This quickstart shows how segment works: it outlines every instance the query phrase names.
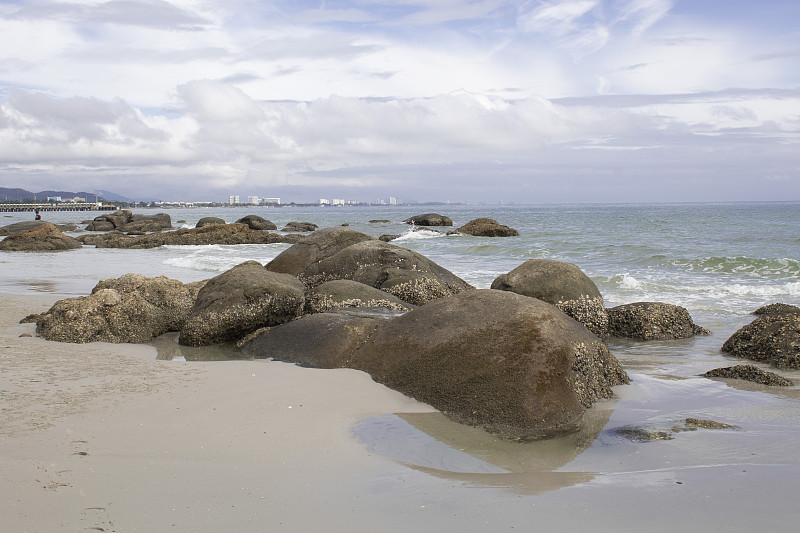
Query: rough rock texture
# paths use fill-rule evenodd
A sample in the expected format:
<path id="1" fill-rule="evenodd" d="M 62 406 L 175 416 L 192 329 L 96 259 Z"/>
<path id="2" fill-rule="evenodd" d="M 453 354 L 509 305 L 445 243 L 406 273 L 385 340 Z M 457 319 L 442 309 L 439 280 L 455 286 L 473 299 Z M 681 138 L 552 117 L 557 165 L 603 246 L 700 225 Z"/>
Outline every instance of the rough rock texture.
<path id="1" fill-rule="evenodd" d="M 97 217 L 87 225 L 86 231 L 110 231 L 115 230 L 127 233 L 138 234 L 143 234 L 149 232 L 156 232 L 172 228 L 171 218 L 168 214 L 160 213 L 153 215 L 143 215 L 139 214 L 135 215 L 129 210 L 120 210 L 103 214 Z"/>
<path id="2" fill-rule="evenodd" d="M 389 242 L 398 238 L 402 235 L 398 234 L 383 234 L 378 237 L 378 239 L 384 242 Z"/>
<path id="3" fill-rule="evenodd" d="M 694 324 L 687 310 L 679 306 L 658 302 L 637 302 L 607 309 L 609 323 L 608 328 L 608 336 L 613 337 L 622 337 L 646 341 L 672 339 L 689 338 L 698 335 L 709 335 L 708 330 Z"/>
<path id="4" fill-rule="evenodd" d="M 0 241 L 0 250 L 9 251 L 59 251 L 80 248 L 82 244 L 73 237 L 65 235 L 60 231 L 52 223 L 45 223 L 40 226 L 11 235 Z"/>
<path id="5" fill-rule="evenodd" d="M 359 282 L 348 280 L 334 280 L 322 284 L 310 290 L 306 296 L 306 313 L 320 313 L 343 307 L 376 307 L 399 311 L 408 311 L 414 307 L 390 294 Z"/>
<path id="6" fill-rule="evenodd" d="M 453 221 L 448 217 L 433 213 L 429 213 L 427 214 L 417 215 L 404 220 L 405 223 L 421 226 L 453 226 Z"/>
<path id="7" fill-rule="evenodd" d="M 792 315 L 800 315 L 800 307 L 782 303 L 773 303 L 759 308 L 751 314 L 756 315 L 767 315 L 771 316 Z"/>
<path id="8" fill-rule="evenodd" d="M 554 305 L 581 323 L 601 338 L 605 338 L 608 321 L 601 294 L 593 281 L 574 264 L 546 259 L 533 259 L 527 261 L 506 274 L 498 276 L 491 285 L 492 289 L 508 291 L 539 299 Z"/>
<path id="9" fill-rule="evenodd" d="M 350 367 L 368 372 L 376 381 L 433 406 L 457 421 L 480 426 L 511 439 L 541 438 L 570 431 L 585 409 L 598 399 L 611 397 L 611 386 L 629 382 L 627 376 L 619 363 L 599 339 L 549 304 L 508 292 L 478 290 L 465 292 L 433 302 L 392 319 L 359 319 L 352 321 L 337 312 L 311 315 L 270 330 L 250 341 L 243 349 L 255 357 L 268 357 L 318 367 Z"/>
<path id="10" fill-rule="evenodd" d="M 318 229 L 318 225 L 308 222 L 289 222 L 281 231 L 288 232 L 312 232 Z"/>
<path id="11" fill-rule="evenodd" d="M 136 274 L 127 274 L 119 278 L 104 280 L 97 284 L 89 296 L 60 300 L 37 319 L 37 333 L 48 340 L 79 343 L 93 342 L 142 343 L 169 331 L 178 331 L 184 322 L 197 294 L 196 288 L 165 277 L 149 278 Z"/>
<path id="12" fill-rule="evenodd" d="M 725 341 L 722 347 L 722 351 L 734 356 L 768 363 L 777 368 L 792 369 L 800 368 L 800 314 L 791 309 L 785 309 L 781 312 L 779 308 L 774 307 L 767 314 L 763 314 L 749 324 L 741 328 Z"/>
<path id="13" fill-rule="evenodd" d="M 30 220 L 7 225 L 0 228 L 0 236 L 4 236 L 13 235 L 25 231 L 36 228 L 43 225 L 48 222 L 41 220 Z"/>
<path id="14" fill-rule="evenodd" d="M 519 235 L 518 231 L 505 225 L 500 224 L 495 220 L 487 218 L 477 218 L 458 228 L 453 233 L 458 233 L 486 237 L 510 237 Z"/>
<path id="15" fill-rule="evenodd" d="M 372 236 L 343 227 L 332 227 L 319 230 L 311 234 L 281 253 L 274 259 L 266 265 L 267 270 L 299 276 L 311 265 L 326 257 L 333 255 L 347 247 L 362 241 L 374 239 Z"/>
<path id="16" fill-rule="evenodd" d="M 155 233 L 133 238 L 121 238 L 117 236 L 95 241 L 96 247 L 145 249 L 166 245 L 252 244 L 293 243 L 298 242 L 305 237 L 298 235 L 280 235 L 260 230 L 253 230 L 244 224 L 210 224 L 202 227 L 182 229 L 161 233 Z"/>
<path id="17" fill-rule="evenodd" d="M 223 219 L 216 217 L 204 217 L 199 219 L 195 227 L 198 228 L 211 225 L 224 225 L 227 223 Z"/>
<path id="18" fill-rule="evenodd" d="M 311 287 L 336 279 L 347 279 L 357 281 L 389 293 L 413 305 L 422 305 L 433 300 L 473 288 L 452 273 L 421 255 L 410 250 L 373 239 L 369 239 L 348 246 L 335 253 L 308 265 L 298 277 Z"/>
<path id="19" fill-rule="evenodd" d="M 236 223 L 242 224 L 246 224 L 250 229 L 257 230 L 277 230 L 277 226 L 272 222 L 261 217 L 256 215 L 248 215 L 236 221 Z"/>
<path id="20" fill-rule="evenodd" d="M 765 371 L 753 365 L 735 365 L 735 366 L 713 369 L 701 375 L 710 378 L 714 377 L 732 379 L 738 379 L 771 386 L 793 386 L 794 382 L 775 373 Z"/>
<path id="21" fill-rule="evenodd" d="M 247 261 L 209 280 L 200 291 L 180 333 L 179 342 L 185 345 L 195 346 L 215 344 L 237 340 L 262 327 L 269 327 L 284 323 L 302 314 L 305 300 L 304 296 L 305 286 L 294 276 L 267 271 L 259 262 Z"/>

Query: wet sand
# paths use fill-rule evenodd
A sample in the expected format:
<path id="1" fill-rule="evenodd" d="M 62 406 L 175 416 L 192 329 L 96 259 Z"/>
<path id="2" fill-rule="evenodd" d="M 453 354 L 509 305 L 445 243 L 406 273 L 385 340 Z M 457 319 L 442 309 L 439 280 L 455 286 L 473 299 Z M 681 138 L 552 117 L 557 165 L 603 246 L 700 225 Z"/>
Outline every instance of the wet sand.
<path id="1" fill-rule="evenodd" d="M 551 528 L 557 531 L 795 530 L 800 517 L 795 501 L 800 484 L 800 454 L 797 450 L 798 399 L 762 390 L 739 390 L 717 381 L 694 379 L 660 379 L 633 371 L 634 384 L 619 390 L 620 398 L 594 408 L 586 432 L 559 443 L 500 444 L 484 433 L 449 423 L 428 407 L 373 382 L 366 374 L 351 370 L 312 370 L 270 361 L 189 362 L 156 360 L 153 347 L 101 344 L 78 345 L 54 343 L 33 337 L 34 324 L 17 324 L 28 313 L 45 311 L 57 297 L 0 295 L 0 497 L 4 500 L 3 530 L 18 532 L 83 531 L 358 531 L 503 531 Z M 682 416 L 710 416 L 739 425 L 737 430 L 685 432 L 670 441 L 639 443 L 618 436 L 613 429 L 635 423 L 669 426 Z"/>

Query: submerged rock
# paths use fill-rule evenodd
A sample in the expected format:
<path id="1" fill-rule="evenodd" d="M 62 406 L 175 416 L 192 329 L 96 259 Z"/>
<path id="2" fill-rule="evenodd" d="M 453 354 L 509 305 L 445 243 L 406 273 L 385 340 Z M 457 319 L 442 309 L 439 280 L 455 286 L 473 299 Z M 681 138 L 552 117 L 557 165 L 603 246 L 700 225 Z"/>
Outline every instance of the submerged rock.
<path id="1" fill-rule="evenodd" d="M 348 317 L 337 313 L 310 315 L 269 330 L 246 344 L 244 350 L 255 357 L 267 357 L 323 368 L 348 367 L 366 371 L 378 382 L 431 405 L 457 421 L 482 427 L 511 439 L 534 439 L 571 431 L 583 412 L 596 401 L 612 395 L 611 387 L 629 381 L 620 364 L 603 343 L 579 324 L 544 302 L 508 292 L 477 290 L 464 292 L 429 303 L 395 318 Z"/>
<path id="2" fill-rule="evenodd" d="M 495 220 L 488 218 L 479 218 L 471 221 L 455 230 L 453 233 L 458 233 L 484 237 L 510 237 L 519 235 L 518 231 L 505 225 L 500 224 Z"/>
<path id="3" fill-rule="evenodd" d="M 169 331 L 178 331 L 182 326 L 194 301 L 197 292 L 196 288 L 165 277 L 149 278 L 136 274 L 127 274 L 122 277 L 99 282 L 89 296 L 60 300 L 37 318 L 37 333 L 44 339 L 63 342 L 84 343 L 90 342 L 142 343 Z"/>
<path id="4" fill-rule="evenodd" d="M 404 223 L 421 226 L 452 226 L 453 222 L 451 218 L 435 213 L 429 213 L 427 214 L 417 215 L 404 220 Z"/>
<path id="5" fill-rule="evenodd" d="M 539 299 L 554 305 L 573 318 L 581 323 L 601 339 L 607 335 L 608 320 L 600 291 L 591 279 L 574 264 L 546 259 L 533 259 L 525 262 L 508 273 L 497 277 L 491 284 L 492 289 L 508 291 Z"/>
<path id="6" fill-rule="evenodd" d="M 608 328 L 609 337 L 621 337 L 646 341 L 655 340 L 690 338 L 696 335 L 709 335 L 708 330 L 694 324 L 687 310 L 679 306 L 658 302 L 636 302 L 607 309 L 609 323 Z"/>
<path id="7" fill-rule="evenodd" d="M 180 332 L 179 343 L 191 346 L 209 345 L 238 340 L 259 328 L 281 324 L 301 315 L 305 301 L 304 294 L 305 286 L 294 276 L 267 271 L 259 262 L 247 261 L 209 280 L 199 292 L 195 301 Z"/>
<path id="8" fill-rule="evenodd" d="M 0 242 L 0 250 L 9 251 L 60 251 L 80 248 L 82 246 L 80 242 L 74 238 L 64 234 L 53 224 L 47 222 L 36 227 L 8 236 Z"/>
<path id="9" fill-rule="evenodd" d="M 711 378 L 715 377 L 719 378 L 734 379 L 738 379 L 771 386 L 793 386 L 794 382 L 777 374 L 763 370 L 753 365 L 735 365 L 735 366 L 719 368 L 711 370 L 700 376 Z"/>
<path id="10" fill-rule="evenodd" d="M 800 314 L 793 309 L 775 306 L 771 308 L 751 323 L 741 328 L 725 341 L 722 347 L 722 351 L 734 356 L 768 363 L 777 368 L 794 369 L 800 368 Z"/>

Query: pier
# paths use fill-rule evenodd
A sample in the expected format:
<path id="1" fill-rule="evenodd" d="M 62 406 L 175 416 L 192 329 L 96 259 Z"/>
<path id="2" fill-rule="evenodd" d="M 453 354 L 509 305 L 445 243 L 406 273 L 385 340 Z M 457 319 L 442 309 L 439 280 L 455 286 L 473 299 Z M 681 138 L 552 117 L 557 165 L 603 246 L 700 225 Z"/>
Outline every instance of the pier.
<path id="1" fill-rule="evenodd" d="M 37 210 L 41 212 L 54 211 L 113 211 L 119 209 L 116 206 L 103 204 L 99 202 L 93 203 L 58 203 L 54 204 L 48 203 L 34 204 L 30 203 L 16 204 L 12 203 L 0 204 L 0 212 L 33 212 Z"/>

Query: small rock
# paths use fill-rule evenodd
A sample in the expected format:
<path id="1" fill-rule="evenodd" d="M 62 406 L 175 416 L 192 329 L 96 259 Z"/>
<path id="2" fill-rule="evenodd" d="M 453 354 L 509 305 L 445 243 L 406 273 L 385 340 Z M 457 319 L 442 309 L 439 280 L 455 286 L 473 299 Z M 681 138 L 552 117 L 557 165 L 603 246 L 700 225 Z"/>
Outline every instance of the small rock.
<path id="1" fill-rule="evenodd" d="M 777 374 L 763 370 L 753 365 L 737 365 L 735 366 L 719 368 L 711 370 L 701 375 L 701 376 L 709 378 L 713 377 L 744 380 L 765 385 L 776 386 L 793 386 L 794 382 Z"/>

